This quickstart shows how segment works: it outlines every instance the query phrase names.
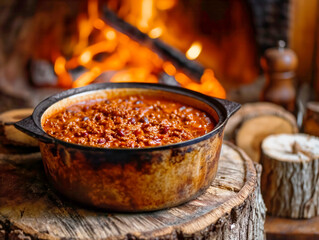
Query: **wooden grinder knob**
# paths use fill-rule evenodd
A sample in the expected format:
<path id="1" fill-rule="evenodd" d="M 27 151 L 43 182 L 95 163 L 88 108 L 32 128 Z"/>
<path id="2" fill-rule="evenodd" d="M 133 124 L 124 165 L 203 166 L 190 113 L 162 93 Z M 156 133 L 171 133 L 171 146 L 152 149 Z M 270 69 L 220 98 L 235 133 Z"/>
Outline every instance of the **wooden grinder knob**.
<path id="1" fill-rule="evenodd" d="M 285 42 L 281 40 L 278 43 L 278 47 L 272 48 L 266 50 L 264 56 L 261 60 L 261 65 L 265 73 L 266 77 L 266 84 L 261 96 L 261 101 L 267 101 L 275 103 L 281 105 L 293 113 L 295 104 L 296 92 L 294 85 L 295 71 L 297 67 L 298 61 L 297 57 L 293 50 L 285 48 Z"/>

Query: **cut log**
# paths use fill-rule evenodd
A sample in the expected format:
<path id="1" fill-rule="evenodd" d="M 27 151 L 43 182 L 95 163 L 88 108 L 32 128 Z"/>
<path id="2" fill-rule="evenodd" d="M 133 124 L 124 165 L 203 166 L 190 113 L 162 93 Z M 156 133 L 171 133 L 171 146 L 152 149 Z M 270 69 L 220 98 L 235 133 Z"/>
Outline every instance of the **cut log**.
<path id="1" fill-rule="evenodd" d="M 196 199 L 180 206 L 164 210 L 146 213 L 125 214 L 111 213 L 100 210 L 88 209 L 70 202 L 55 193 L 47 183 L 45 179 L 41 163 L 33 163 L 28 166 L 3 164 L 0 169 L 0 229 L 8 239 L 156 239 L 239 239 L 264 239 L 264 230 L 265 209 L 259 186 L 260 165 L 255 166 L 243 151 L 231 144 L 224 143 L 222 150 L 217 177 L 205 193 Z"/>
<path id="2" fill-rule="evenodd" d="M 5 163 L 18 164 L 29 164 L 33 162 L 40 161 L 41 161 L 41 153 L 39 152 L 35 152 L 31 153 L 26 153 L 20 154 L 22 153 L 8 154 L 0 153 L 0 163 L 7 162 Z"/>
<path id="3" fill-rule="evenodd" d="M 262 194 L 269 214 L 274 216 L 294 218 L 310 218 L 319 215 L 319 138 L 304 134 L 279 134 L 266 137 L 261 146 L 262 150 L 261 163 L 263 167 L 262 178 Z"/>
<path id="4" fill-rule="evenodd" d="M 265 224 L 266 240 L 280 240 L 284 239 L 295 240 L 310 240 L 319 239 L 319 216 L 309 219 L 294 219 L 278 217 L 268 216 L 267 215 Z"/>
<path id="5" fill-rule="evenodd" d="M 311 134 L 309 135 L 319 136 L 319 102 L 308 102 L 306 105 L 306 112 L 304 120 L 303 127 L 304 133 Z"/>
<path id="6" fill-rule="evenodd" d="M 7 111 L 0 114 L 0 140 L 2 144 L 7 145 L 23 146 L 30 147 L 37 147 L 39 142 L 35 139 L 16 129 L 12 124 L 16 122 L 31 115 L 34 109 L 30 108 L 26 108 L 24 109 L 19 109 Z"/>
<path id="7" fill-rule="evenodd" d="M 225 139 L 231 141 L 244 150 L 253 161 L 259 162 L 260 158 L 260 145 L 263 139 L 269 135 L 283 133 L 297 133 L 298 131 L 296 120 L 293 115 L 282 107 L 271 103 L 261 102 L 257 103 L 250 103 L 243 105 L 241 109 L 230 118 L 225 130 Z"/>

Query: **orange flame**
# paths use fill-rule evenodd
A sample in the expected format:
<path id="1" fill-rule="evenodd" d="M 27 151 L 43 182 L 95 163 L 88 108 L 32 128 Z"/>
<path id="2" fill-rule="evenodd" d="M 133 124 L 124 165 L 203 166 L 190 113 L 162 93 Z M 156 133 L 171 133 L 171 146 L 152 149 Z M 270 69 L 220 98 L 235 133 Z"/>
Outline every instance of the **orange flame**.
<path id="1" fill-rule="evenodd" d="M 193 80 L 174 66 L 172 62 L 164 61 L 154 52 L 147 47 L 140 44 L 106 24 L 99 16 L 98 0 L 88 0 L 88 16 L 82 15 L 78 16 L 78 42 L 74 48 L 73 55 L 68 61 L 62 55 L 56 58 L 54 66 L 54 70 L 58 77 L 58 85 L 64 87 L 81 87 L 90 84 L 102 73 L 106 71 L 115 71 L 110 81 L 113 82 L 146 82 L 157 83 L 159 74 L 163 72 L 174 77 L 181 86 L 193 90 L 198 91 L 211 96 L 222 98 L 226 98 L 226 92 L 222 86 L 215 77 L 212 69 L 206 69 L 199 82 Z M 172 7 L 176 4 L 177 0 L 172 1 L 162 0 L 158 1 L 150 0 L 139 0 L 141 17 L 136 23 L 137 27 L 143 32 L 147 32 L 151 38 L 159 38 L 165 29 L 162 24 L 151 26 L 150 23 L 154 17 L 154 11 L 155 5 L 160 9 L 168 9 Z M 191 60 L 196 59 L 200 54 L 202 50 L 202 44 L 196 40 L 190 47 L 186 53 L 186 57 Z M 69 71 L 80 66 L 84 67 L 87 71 L 74 81 Z M 91 36 L 94 30 L 95 39 L 92 42 Z M 147 11 L 147 9 L 152 9 L 152 11 Z"/>

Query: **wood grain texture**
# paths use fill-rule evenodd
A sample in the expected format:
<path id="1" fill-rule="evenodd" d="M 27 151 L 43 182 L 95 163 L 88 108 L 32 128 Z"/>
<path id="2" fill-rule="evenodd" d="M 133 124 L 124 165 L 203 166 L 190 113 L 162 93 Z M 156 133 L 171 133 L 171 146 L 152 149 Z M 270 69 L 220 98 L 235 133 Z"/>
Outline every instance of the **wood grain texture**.
<path id="1" fill-rule="evenodd" d="M 258 102 L 256 103 L 248 103 L 242 106 L 242 108 L 232 116 L 229 120 L 225 130 L 225 139 L 232 141 L 238 146 L 244 150 L 253 161 L 259 162 L 260 158 L 260 145 L 263 139 L 272 134 L 287 133 L 294 133 L 298 132 L 296 120 L 293 115 L 282 107 L 276 104 L 265 102 Z"/>
<path id="2" fill-rule="evenodd" d="M 4 233 L 8 239 L 130 239 L 147 239 L 156 238 L 175 239 L 185 237 L 192 239 L 199 238 L 224 239 L 263 239 L 264 235 L 263 229 L 265 214 L 265 208 L 261 195 L 258 181 L 260 172 L 260 166 L 255 166 L 243 151 L 227 142 L 223 147 L 217 177 L 207 191 L 197 199 L 177 207 L 149 213 L 131 214 L 122 214 L 106 212 L 100 210 L 88 209 L 82 206 L 75 205 L 58 195 L 48 186 L 43 173 L 42 164 L 39 162 L 22 165 L 17 165 L 2 163 L 0 171 L 0 234 Z"/>
<path id="3" fill-rule="evenodd" d="M 267 240 L 281 240 L 285 239 L 294 240 L 312 240 L 319 239 L 319 217 L 315 217 L 310 219 L 292 219 L 276 217 L 271 216 L 267 216 L 265 223 L 265 229 Z"/>
<path id="4" fill-rule="evenodd" d="M 261 163 L 263 167 L 262 179 L 261 180 L 262 192 L 267 208 L 267 213 L 276 216 L 294 218 L 310 218 L 319 215 L 319 138 L 314 137 L 306 134 L 280 134 L 267 137 L 263 142 L 261 147 L 262 151 Z"/>

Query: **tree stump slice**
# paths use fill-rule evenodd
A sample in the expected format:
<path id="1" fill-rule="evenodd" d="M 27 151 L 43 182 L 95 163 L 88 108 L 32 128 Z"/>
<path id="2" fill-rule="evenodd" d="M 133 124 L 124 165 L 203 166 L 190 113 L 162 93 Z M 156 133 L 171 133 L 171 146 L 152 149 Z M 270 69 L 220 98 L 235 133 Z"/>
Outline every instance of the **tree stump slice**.
<path id="1" fill-rule="evenodd" d="M 287 133 L 297 133 L 298 129 L 295 117 L 281 106 L 272 103 L 264 102 L 259 102 L 257 103 L 250 103 L 243 105 L 241 109 L 232 116 L 229 120 L 225 130 L 225 139 L 233 142 L 247 153 L 252 160 L 256 162 L 260 162 L 260 146 L 263 139 L 272 134 Z"/>
<path id="2" fill-rule="evenodd" d="M 263 142 L 261 147 L 262 151 L 261 162 L 263 169 L 261 183 L 262 194 L 267 208 L 267 213 L 274 216 L 293 218 L 310 218 L 319 215 L 319 138 L 305 134 L 279 134 L 266 137 Z"/>
<path id="3" fill-rule="evenodd" d="M 237 147 L 229 143 L 224 143 L 222 149 L 217 176 L 205 193 L 196 199 L 180 206 L 155 212 L 127 214 L 112 213 L 94 209 L 90 209 L 74 204 L 57 194 L 47 183 L 41 162 L 19 165 L 1 163 L 0 174 L 0 235 L 5 235 L 6 239 L 116 239 L 176 239 L 185 238 L 196 239 L 200 238 L 219 239 L 264 239 L 265 207 L 261 196 L 259 181 L 261 169 L 260 165 L 254 165 L 244 152 Z"/>
<path id="4" fill-rule="evenodd" d="M 34 109 L 30 108 L 24 108 L 22 109 L 16 109 L 8 111 L 6 111 L 0 114 L 0 140 L 2 144 L 7 145 L 21 146 L 28 147 L 38 147 L 38 141 L 34 138 L 31 137 L 15 128 L 13 125 L 16 122 L 31 115 Z"/>

